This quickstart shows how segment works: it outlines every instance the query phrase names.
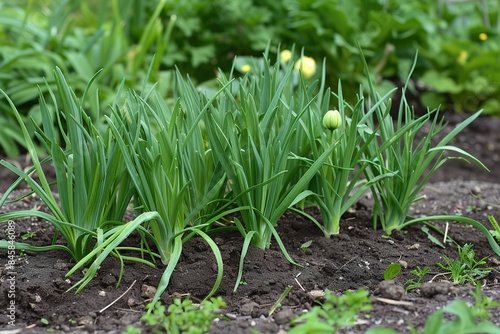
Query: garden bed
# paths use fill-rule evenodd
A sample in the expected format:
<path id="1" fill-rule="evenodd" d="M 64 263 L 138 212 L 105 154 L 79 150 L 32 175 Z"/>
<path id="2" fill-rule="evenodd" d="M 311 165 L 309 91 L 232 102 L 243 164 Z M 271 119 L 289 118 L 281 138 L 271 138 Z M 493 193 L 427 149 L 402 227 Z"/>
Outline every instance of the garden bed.
<path id="1" fill-rule="evenodd" d="M 212 235 L 222 252 L 224 263 L 224 277 L 217 294 L 227 302 L 223 317 L 212 325 L 212 333 L 251 333 L 253 329 L 263 333 L 276 333 L 281 329 L 286 331 L 289 320 L 314 304 L 308 292 L 327 289 L 340 294 L 349 289 L 368 289 L 374 310 L 361 314 L 355 327 L 343 331 L 357 333 L 374 326 L 387 326 L 407 333 L 409 324 L 421 329 L 430 313 L 456 299 L 473 300 L 471 285 L 455 286 L 450 283 L 443 283 L 445 276 L 434 276 L 443 271 L 435 265 L 442 260 L 442 254 L 457 259 L 457 249 L 450 243 L 444 249 L 433 243 L 421 229 L 422 225 L 414 225 L 401 232 L 394 232 L 390 238 L 383 238 L 383 231 L 373 231 L 370 197 L 365 197 L 342 220 L 340 234 L 328 239 L 309 221 L 292 213 L 285 214 L 280 221 L 278 230 L 289 253 L 302 267 L 289 264 L 275 244 L 267 252 L 251 247 L 246 257 L 242 283 L 234 293 L 233 288 L 236 279 L 242 245 L 241 235 L 230 232 Z M 110 258 L 105 261 L 95 278 L 78 294 L 64 292 L 82 276 L 81 271 L 66 279 L 65 275 L 73 264 L 67 253 L 55 251 L 40 253 L 18 251 L 15 266 L 15 292 L 16 314 L 15 327 L 7 327 L 6 307 L 9 276 L 4 268 L 5 258 L 2 254 L 0 302 L 0 328 L 24 333 L 54 331 L 105 333 L 112 332 L 120 333 L 130 325 L 141 327 L 140 319 L 148 300 L 141 291 L 148 286 L 156 287 L 165 267 L 160 265 L 154 269 L 135 263 L 126 264 L 121 284 L 116 288 L 120 265 L 116 259 Z M 416 216 L 439 214 L 461 214 L 486 224 L 488 214 L 500 218 L 500 187 L 499 172 L 500 146 L 499 120 L 482 117 L 457 136 L 453 143 L 477 156 L 492 171 L 488 173 L 459 161 L 450 161 L 437 172 L 423 190 L 427 198 L 414 204 L 412 214 Z M 217 270 L 210 248 L 201 239 L 193 238 L 185 244 L 182 256 L 162 300 L 167 305 L 175 297 L 185 297 L 189 294 L 194 301 L 205 298 L 215 281 Z M 488 257 L 488 265 L 495 269 L 484 281 L 483 293 L 500 301 L 500 289 L 497 283 L 500 260 L 492 251 L 486 239 L 478 230 L 462 224 L 450 223 L 449 234 L 458 244 L 473 243 L 477 258 Z M 418 266 L 431 268 L 431 273 L 424 277 L 424 281 L 434 280 L 430 285 L 399 297 L 390 293 L 394 289 L 378 288 L 388 264 L 399 261 L 407 265 L 395 279 L 393 286 L 402 287 L 411 276 L 410 271 Z M 49 223 L 35 219 L 19 219 L 14 222 L 16 235 L 30 237 L 27 242 L 37 245 L 50 244 L 54 229 Z M 23 201 L 3 206 L 1 212 L 32 208 L 42 205 L 39 199 L 31 197 Z M 272 317 L 268 315 L 270 309 L 289 284 L 293 288 Z M 1 169 L 1 191 L 12 182 L 11 174 Z M 500 309 L 491 309 L 493 322 L 500 326 Z M 451 125 L 463 117 L 460 115 L 447 115 Z M 311 244 L 304 252 L 301 245 L 310 240 Z M 319 213 L 313 209 L 308 212 L 320 219 Z M 397 301 L 391 304 L 379 298 L 389 298 Z M 126 243 L 137 244 L 138 239 L 130 238 Z M 5 238 L 5 228 L 0 230 L 0 239 Z M 114 305 L 100 312 L 123 294 Z M 439 227 L 444 229 L 444 223 L 437 223 Z"/>

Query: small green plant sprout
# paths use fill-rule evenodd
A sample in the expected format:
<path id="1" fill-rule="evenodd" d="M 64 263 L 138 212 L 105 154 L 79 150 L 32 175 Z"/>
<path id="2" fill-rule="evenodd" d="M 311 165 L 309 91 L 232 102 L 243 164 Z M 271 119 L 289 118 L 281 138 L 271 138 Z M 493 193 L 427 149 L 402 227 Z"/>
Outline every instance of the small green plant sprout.
<path id="1" fill-rule="evenodd" d="M 427 236 L 430 241 L 442 248 L 445 248 L 445 245 L 430 232 L 429 227 L 424 225 L 424 226 L 421 227 L 421 229 Z"/>
<path id="2" fill-rule="evenodd" d="M 143 329 L 135 327 L 131 325 L 130 325 L 128 326 L 127 326 L 126 330 L 121 333 L 122 334 L 139 334 L 143 331 L 141 330 Z"/>
<path id="3" fill-rule="evenodd" d="M 490 230 L 491 235 L 500 243 L 500 227 L 496 219 L 493 215 L 489 215 L 488 218 L 488 219 L 494 230 Z"/>
<path id="4" fill-rule="evenodd" d="M 491 315 L 487 309 L 493 308 L 500 307 L 500 303 L 496 301 L 492 298 L 484 295 L 481 292 L 481 284 L 476 283 L 476 289 L 471 293 L 475 299 L 475 303 L 472 307 L 474 315 L 482 321 L 489 319 Z"/>
<path id="5" fill-rule="evenodd" d="M 194 334 L 201 334 L 209 331 L 212 321 L 219 316 L 217 312 L 227 304 L 219 297 L 215 298 L 213 297 L 209 300 L 205 300 L 198 305 L 194 304 L 191 299 L 187 298 L 183 300 L 179 298 L 175 298 L 172 304 L 167 308 L 159 302 L 153 305 L 148 303 L 147 308 L 152 310 L 145 314 L 141 320 L 148 325 L 154 326 L 153 332 L 158 333 L 181 334 L 179 333 Z"/>
<path id="6" fill-rule="evenodd" d="M 306 253 L 310 246 L 311 246 L 312 242 L 312 240 L 309 240 L 305 242 L 300 246 L 300 250 L 304 253 Z"/>
<path id="7" fill-rule="evenodd" d="M 404 285 L 406 286 L 405 291 L 407 293 L 412 290 L 419 288 L 422 281 L 425 275 L 431 271 L 430 267 L 424 267 L 423 269 L 418 266 L 416 268 L 410 271 L 410 274 L 416 276 L 416 279 L 411 278 L 406 281 Z"/>
<path id="8" fill-rule="evenodd" d="M 455 300 L 448 304 L 444 309 L 440 309 L 435 312 L 428 318 L 422 331 L 417 331 L 414 327 L 410 325 L 410 333 L 415 334 L 422 334 L 437 333 L 441 334 L 464 333 L 473 333 L 500 334 L 500 328 L 494 324 L 486 320 L 491 316 L 487 308 L 496 307 L 500 304 L 488 298 L 485 304 L 482 304 L 485 297 L 481 297 L 480 287 L 476 286 L 476 304 L 471 306 L 463 300 Z M 376 327 L 368 330 L 365 334 L 398 334 L 399 332 L 389 328 L 380 327 Z M 444 313 L 454 316 L 451 321 L 449 317 L 444 317 Z"/>
<path id="9" fill-rule="evenodd" d="M 22 234 L 21 237 L 21 239 L 26 240 L 33 238 L 35 235 L 36 237 L 36 233 L 30 231 L 26 231 L 28 232 Z"/>
<path id="10" fill-rule="evenodd" d="M 466 213 L 468 213 L 477 212 L 482 210 L 480 206 L 479 208 L 478 206 L 471 203 L 469 203 L 466 208 Z"/>
<path id="11" fill-rule="evenodd" d="M 41 323 L 45 325 L 49 325 L 49 321 L 45 318 L 41 318 L 40 321 Z"/>
<path id="12" fill-rule="evenodd" d="M 486 257 L 479 260 L 475 260 L 475 253 L 472 248 L 474 244 L 467 243 L 462 247 L 458 246 L 458 250 L 459 260 L 451 260 L 447 255 L 443 255 L 444 264 L 440 262 L 436 264 L 449 274 L 453 284 L 463 284 L 467 282 L 472 284 L 476 284 L 476 281 L 487 276 L 491 272 L 492 268 L 488 267 L 485 267 L 486 263 Z"/>
<path id="13" fill-rule="evenodd" d="M 336 296 L 328 290 L 325 290 L 325 301 L 319 306 L 315 306 L 307 312 L 293 319 L 290 324 L 293 326 L 288 333 L 291 334 L 329 334 L 338 332 L 340 329 L 352 326 L 360 312 L 371 310 L 371 301 L 366 290 L 360 289 L 354 292 L 348 291 L 344 294 L 340 296 Z"/>
<path id="14" fill-rule="evenodd" d="M 389 265 L 384 272 L 384 280 L 390 280 L 394 278 L 400 273 L 401 269 L 401 264 L 397 262 L 394 262 L 390 264 Z"/>
<path id="15" fill-rule="evenodd" d="M 270 316 L 274 313 L 277 308 L 281 307 L 281 304 L 286 297 L 290 292 L 292 290 L 292 286 L 290 285 L 285 288 L 285 289 L 276 302 L 271 308 L 268 314 L 268 316 Z"/>

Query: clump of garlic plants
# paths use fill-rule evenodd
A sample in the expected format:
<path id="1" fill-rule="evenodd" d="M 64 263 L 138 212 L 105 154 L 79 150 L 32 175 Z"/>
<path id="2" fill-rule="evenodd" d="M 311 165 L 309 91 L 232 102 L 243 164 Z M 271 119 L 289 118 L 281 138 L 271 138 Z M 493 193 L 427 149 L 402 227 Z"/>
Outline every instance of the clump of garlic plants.
<path id="1" fill-rule="evenodd" d="M 304 138 L 309 141 L 307 145 L 310 149 L 312 162 L 316 160 L 330 145 L 334 147 L 322 167 L 311 181 L 309 188 L 315 195 L 314 202 L 321 210 L 323 223 L 316 223 L 326 237 L 339 233 L 341 217 L 375 182 L 394 175 L 393 171 L 388 171 L 369 181 L 364 176 L 364 171 L 371 162 L 363 158 L 368 145 L 376 136 L 376 132 L 367 126 L 367 122 L 374 112 L 373 108 L 365 112 L 364 97 L 360 98 L 353 108 L 343 99 L 342 86 L 339 81 L 339 91 L 335 96 L 338 102 L 337 109 L 330 110 L 322 116 L 323 110 L 330 106 L 330 98 L 333 94 L 327 88 L 321 104 L 311 104 L 309 115 L 303 122 L 301 130 L 305 133 Z M 318 120 L 322 118 L 322 126 L 318 126 Z M 380 100 L 386 99 L 388 95 Z"/>
<path id="2" fill-rule="evenodd" d="M 374 117 L 369 119 L 368 126 L 376 131 L 377 139 L 370 141 L 363 158 L 370 162 L 364 173 L 371 185 L 370 189 L 374 199 L 373 216 L 375 230 L 380 225 L 384 231 L 388 234 L 395 230 L 400 230 L 412 224 L 423 223 L 432 226 L 430 221 L 437 220 L 453 221 L 470 225 L 477 229 L 485 236 L 494 252 L 500 256 L 500 248 L 487 228 L 480 222 L 471 218 L 452 215 L 436 215 L 418 218 L 409 218 L 409 210 L 413 203 L 424 198 L 419 196 L 420 191 L 434 172 L 449 160 L 458 159 L 477 164 L 486 171 L 490 171 L 477 158 L 462 149 L 449 144 L 458 134 L 481 114 L 481 110 L 468 117 L 456 126 L 434 145 L 433 140 L 443 131 L 444 119 L 439 117 L 439 110 L 429 111 L 420 117 L 416 117 L 413 109 L 408 103 L 405 97 L 409 84 L 409 79 L 417 61 L 417 54 L 406 83 L 402 89 L 402 97 L 398 107 L 396 120 L 391 115 L 391 106 L 390 99 L 387 104 L 377 93 L 370 80 L 368 85 L 370 96 L 368 106 L 375 110 Z M 395 173 L 392 177 L 379 180 L 380 176 L 390 172 Z M 426 133 L 421 139 L 417 139 L 417 133 L 422 132 L 427 125 Z M 365 62 L 365 72 L 369 78 L 369 71 Z"/>
<path id="3" fill-rule="evenodd" d="M 55 227 L 54 242 L 50 245 L 36 247 L 25 243 L 15 243 L 15 248 L 39 251 L 46 251 L 58 249 L 68 252 L 77 264 L 68 274 L 69 275 L 79 267 L 93 263 L 81 281 L 82 287 L 92 279 L 103 260 L 110 254 L 117 257 L 123 264 L 123 260 L 131 260 L 154 266 L 151 262 L 142 258 L 121 255 L 119 244 L 136 229 L 136 222 L 123 223 L 122 219 L 134 192 L 133 185 L 124 163 L 124 158 L 111 132 L 107 129 L 101 132 L 88 115 L 83 106 L 88 92 L 96 76 L 88 84 L 81 98 L 77 98 L 67 83 L 61 70 L 57 67 L 54 73 L 56 85 L 54 89 L 47 85 L 56 113 L 51 112 L 42 94 L 40 92 L 40 109 L 43 121 L 42 128 L 33 123 L 36 136 L 48 155 L 46 159 L 41 159 L 28 128 L 14 105 L 4 92 L 21 127 L 33 165 L 31 169 L 25 171 L 3 160 L 0 163 L 20 177 L 7 191 L 0 200 L 0 207 L 4 204 L 13 191 L 22 181 L 26 182 L 32 193 L 36 194 L 46 205 L 48 212 L 35 209 L 11 212 L 0 215 L 0 223 L 23 217 L 37 217 L 47 221 Z M 56 184 L 50 184 L 42 166 L 50 163 L 54 166 Z M 55 244 L 56 239 L 61 234 L 66 244 Z M 0 240 L 0 248 L 9 248 L 7 240 Z M 142 251 L 140 246 L 126 249 Z M 53 191 L 58 193 L 58 199 Z"/>
<path id="4" fill-rule="evenodd" d="M 204 121 L 206 126 L 208 141 L 227 176 L 231 198 L 238 207 L 246 209 L 241 211 L 242 223 L 236 217 L 233 221 L 245 239 L 241 265 L 249 243 L 263 249 L 269 248 L 272 238 L 276 241 L 287 258 L 292 262 L 276 230 L 277 223 L 285 211 L 301 200 L 312 194 L 307 188 L 309 182 L 323 165 L 334 148 L 333 144 L 325 148 L 324 152 L 305 168 L 298 169 L 295 159 L 291 159 L 291 152 L 295 151 L 295 137 L 302 118 L 308 113 L 312 100 L 306 93 L 304 84 L 297 87 L 293 61 L 281 67 L 278 61 L 273 67 L 266 57 L 259 63 L 251 64 L 252 72 L 233 82 L 233 77 L 220 73 L 219 78 L 224 90 L 214 101 L 205 114 Z"/>
<path id="5" fill-rule="evenodd" d="M 224 199 L 226 186 L 226 176 L 219 160 L 214 158 L 214 151 L 208 146 L 205 129 L 202 119 L 205 111 L 210 108 L 217 95 L 225 92 L 224 87 L 210 99 L 200 93 L 192 83 L 177 71 L 175 103 L 171 106 L 157 94 L 142 96 L 132 92 L 128 94 L 124 110 L 114 110 L 113 114 L 120 122 L 108 122 L 124 156 L 124 160 L 135 188 L 135 211 L 142 214 L 155 213 L 154 218 L 144 225 L 148 235 L 155 244 L 162 262 L 167 265 L 152 303 L 156 303 L 168 285 L 172 274 L 182 253 L 182 245 L 194 235 L 200 236 L 210 247 L 215 257 L 218 271 L 212 291 L 208 294 L 207 298 L 216 291 L 222 279 L 223 269 L 222 257 L 217 246 L 207 233 L 213 223 L 222 217 L 238 210 L 221 203 Z"/>

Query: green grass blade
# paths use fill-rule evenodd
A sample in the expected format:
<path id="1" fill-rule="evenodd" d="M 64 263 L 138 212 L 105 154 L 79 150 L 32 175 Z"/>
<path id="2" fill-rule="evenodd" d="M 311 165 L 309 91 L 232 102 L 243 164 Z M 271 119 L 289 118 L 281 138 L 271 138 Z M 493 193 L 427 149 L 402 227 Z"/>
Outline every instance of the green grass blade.
<path id="1" fill-rule="evenodd" d="M 112 252 L 133 232 L 141 225 L 148 221 L 155 219 L 160 219 L 160 218 L 157 212 L 147 212 L 142 214 L 133 220 L 121 226 L 118 226 L 106 233 L 110 234 L 102 244 L 98 246 L 78 262 L 66 275 L 66 277 L 70 276 L 77 270 L 83 266 L 96 256 L 97 256 L 84 275 L 85 276 L 66 291 L 70 291 L 77 287 L 75 293 L 80 292 L 92 279 L 103 262 L 111 252 Z"/>
<path id="2" fill-rule="evenodd" d="M 180 236 L 175 238 L 173 242 L 174 246 L 173 249 L 172 254 L 165 270 L 161 278 L 155 294 L 151 302 L 154 306 L 159 299 L 168 286 L 170 279 L 179 260 L 182 250 L 182 240 Z M 148 315 L 152 311 L 152 307 L 148 311 Z"/>
<path id="3" fill-rule="evenodd" d="M 256 231 L 251 231 L 245 234 L 244 235 L 244 240 L 241 252 L 239 265 L 238 269 L 238 273 L 234 288 L 233 287 L 233 292 L 237 292 L 236 291 L 240 284 L 243 272 L 244 262 L 248 249 L 252 240 L 252 237 L 255 235 Z"/>

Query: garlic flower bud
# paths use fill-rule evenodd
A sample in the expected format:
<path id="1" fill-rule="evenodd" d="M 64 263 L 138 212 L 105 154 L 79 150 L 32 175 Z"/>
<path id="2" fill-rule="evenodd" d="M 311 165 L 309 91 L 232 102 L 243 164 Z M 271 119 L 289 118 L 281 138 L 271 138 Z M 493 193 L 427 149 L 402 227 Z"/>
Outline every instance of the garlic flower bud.
<path id="1" fill-rule="evenodd" d="M 342 118 L 340 112 L 337 110 L 330 110 L 324 115 L 323 120 L 323 126 L 328 129 L 333 131 L 334 130 L 338 128 L 342 125 Z"/>
<path id="2" fill-rule="evenodd" d="M 316 63 L 314 59 L 310 57 L 304 56 L 296 62 L 294 68 L 297 72 L 298 71 L 300 70 L 303 77 L 303 78 L 308 79 L 312 77 L 316 72 Z"/>
<path id="3" fill-rule="evenodd" d="M 286 50 L 281 51 L 280 56 L 280 60 L 282 63 L 286 63 L 292 58 L 292 54 L 290 50 L 284 49 Z"/>

